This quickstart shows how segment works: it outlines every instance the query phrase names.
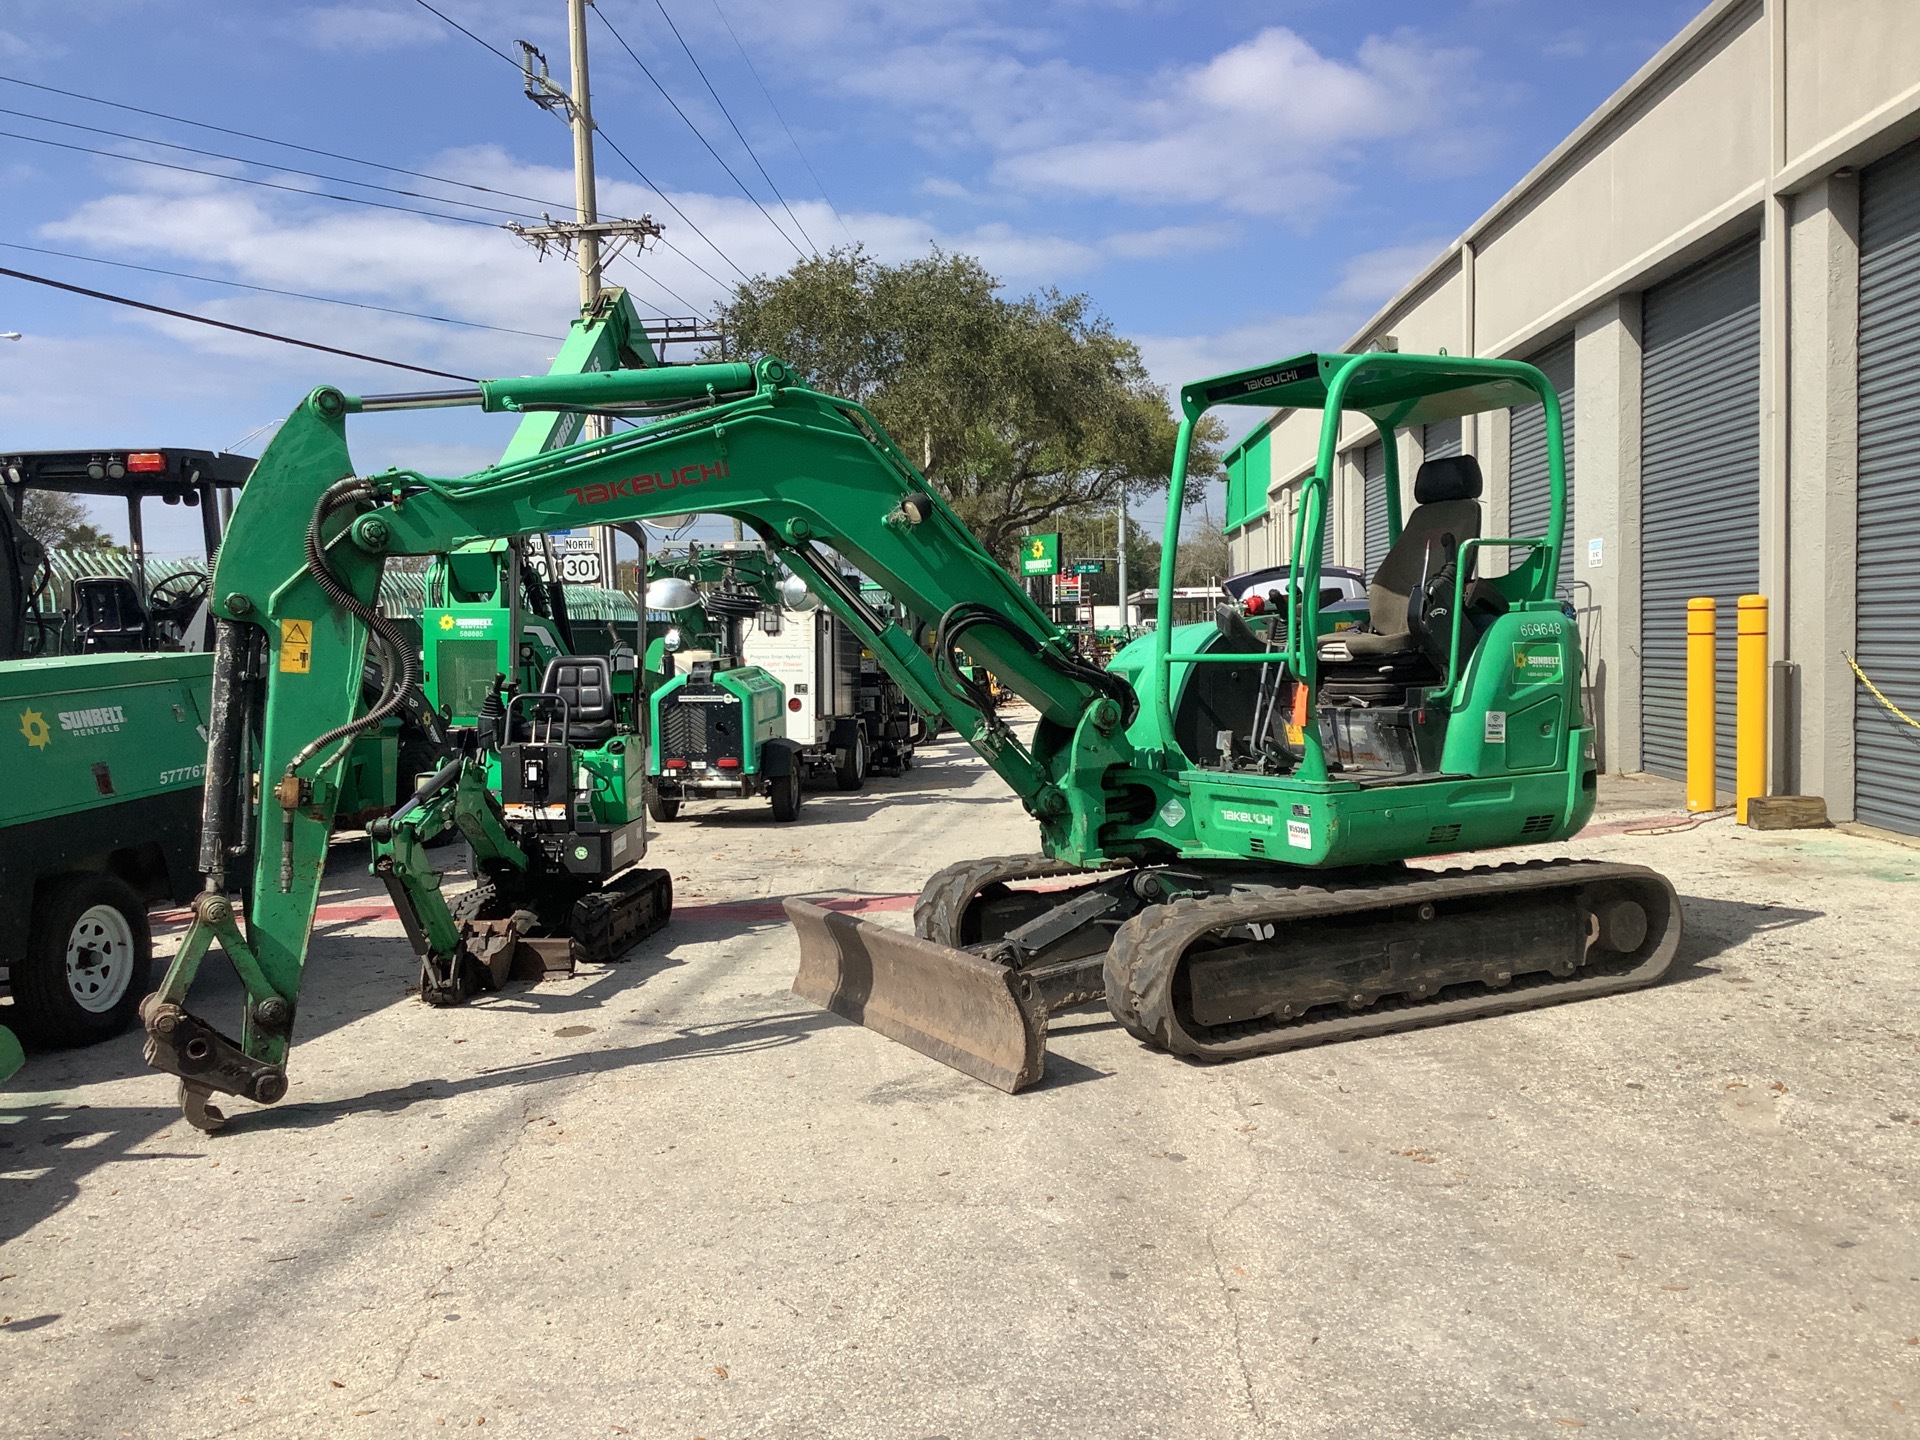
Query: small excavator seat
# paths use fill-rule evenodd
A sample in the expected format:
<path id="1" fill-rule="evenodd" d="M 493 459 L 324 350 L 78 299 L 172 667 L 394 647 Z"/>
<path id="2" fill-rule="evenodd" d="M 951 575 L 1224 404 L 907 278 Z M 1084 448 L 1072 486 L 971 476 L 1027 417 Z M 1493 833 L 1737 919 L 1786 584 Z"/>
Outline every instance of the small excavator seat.
<path id="1" fill-rule="evenodd" d="M 1415 484 L 1415 505 L 1394 545 L 1377 568 L 1369 587 L 1369 629 L 1340 631 L 1319 641 L 1319 659 L 1331 663 L 1368 662 L 1386 665 L 1407 661 L 1420 654 L 1423 646 L 1408 617 L 1416 589 L 1464 543 L 1480 535 L 1482 476 L 1476 459 L 1468 454 L 1425 461 L 1418 469 Z"/>
<path id="2" fill-rule="evenodd" d="M 542 690 L 565 699 L 567 716 L 566 741 L 573 746 L 591 747 L 603 744 L 612 738 L 617 728 L 612 679 L 612 665 L 608 657 L 596 655 L 559 656 L 550 662 L 544 676 Z"/>

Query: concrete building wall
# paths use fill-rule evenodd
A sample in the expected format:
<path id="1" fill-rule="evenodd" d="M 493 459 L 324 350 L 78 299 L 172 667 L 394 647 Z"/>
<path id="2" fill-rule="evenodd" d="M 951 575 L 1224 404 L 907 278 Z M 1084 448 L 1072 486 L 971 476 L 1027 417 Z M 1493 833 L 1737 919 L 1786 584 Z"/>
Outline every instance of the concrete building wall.
<path id="1" fill-rule="evenodd" d="M 1641 294 L 1691 264 L 1746 236 L 1761 239 L 1761 587 L 1774 603 L 1773 659 L 1793 665 L 1790 732 L 1776 749 L 1774 789 L 1823 794 L 1835 819 L 1851 817 L 1855 682 L 1841 654 L 1852 645 L 1855 596 L 1858 288 L 1858 168 L 1920 138 L 1920 0 L 1717 0 L 1347 342 L 1350 351 L 1392 339 L 1400 350 L 1522 357 L 1556 335 L 1575 334 L 1579 477 L 1571 523 L 1576 577 L 1592 589 L 1581 597 L 1601 755 L 1609 770 L 1640 768 Z M 1293 412 L 1272 419 L 1270 513 L 1287 516 L 1269 535 L 1290 534 L 1291 497 L 1314 464 L 1319 415 Z M 1462 437 L 1487 472 L 1486 533 L 1505 533 L 1507 417 L 1486 416 Z M 1338 554 L 1359 556 L 1360 508 L 1345 450 L 1371 437 L 1364 422 L 1345 426 L 1336 489 Z M 1419 436 L 1400 437 L 1405 488 L 1419 462 Z"/>

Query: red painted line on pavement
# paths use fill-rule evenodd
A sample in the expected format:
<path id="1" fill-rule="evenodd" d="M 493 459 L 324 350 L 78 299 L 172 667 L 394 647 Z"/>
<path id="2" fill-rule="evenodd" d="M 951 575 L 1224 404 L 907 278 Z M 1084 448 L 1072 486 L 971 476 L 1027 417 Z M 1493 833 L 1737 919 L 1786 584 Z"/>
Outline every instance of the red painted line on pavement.
<path id="1" fill-rule="evenodd" d="M 672 919 L 683 921 L 732 920 L 761 921 L 785 919 L 785 912 L 781 900 L 756 898 L 747 900 L 675 906 Z M 325 925 L 380 920 L 397 920 L 397 913 L 390 901 L 327 903 L 315 908 L 315 925 Z M 827 910 L 848 913 L 888 912 L 911 909 L 917 897 L 915 893 L 868 896 L 803 897 Z M 192 917 L 187 909 L 182 908 L 154 912 L 152 919 L 156 926 L 185 926 Z"/>

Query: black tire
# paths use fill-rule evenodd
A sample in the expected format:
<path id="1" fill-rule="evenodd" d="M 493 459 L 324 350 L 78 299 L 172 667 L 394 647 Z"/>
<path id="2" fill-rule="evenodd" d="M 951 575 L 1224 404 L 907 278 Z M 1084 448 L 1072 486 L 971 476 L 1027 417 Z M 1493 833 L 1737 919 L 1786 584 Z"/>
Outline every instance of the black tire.
<path id="1" fill-rule="evenodd" d="M 853 744 L 835 752 L 834 780 L 837 788 L 843 791 L 856 791 L 864 787 L 869 767 L 869 756 L 864 726 L 854 725 Z"/>
<path id="2" fill-rule="evenodd" d="M 123 1032 L 132 1022 L 151 984 L 152 944 L 145 903 L 125 881 L 109 873 L 90 873 L 47 884 L 34 904 L 25 953 L 11 971 L 14 1003 L 7 1022 L 26 1039 L 45 1048 L 92 1044 Z"/>
<path id="3" fill-rule="evenodd" d="M 682 805 L 682 797 L 663 797 L 650 786 L 645 789 L 645 802 L 648 813 L 653 820 L 659 823 L 671 823 L 677 819 Z"/>
<path id="4" fill-rule="evenodd" d="M 772 781 L 772 812 L 774 820 L 785 823 L 795 820 L 801 807 L 804 791 L 797 760 L 786 776 L 774 777 Z"/>

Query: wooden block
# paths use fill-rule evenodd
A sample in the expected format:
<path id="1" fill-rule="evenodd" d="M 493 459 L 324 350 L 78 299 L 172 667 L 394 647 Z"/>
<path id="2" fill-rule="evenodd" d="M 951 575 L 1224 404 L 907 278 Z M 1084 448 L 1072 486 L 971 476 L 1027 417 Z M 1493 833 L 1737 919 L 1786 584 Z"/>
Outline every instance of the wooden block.
<path id="1" fill-rule="evenodd" d="M 1750 798 L 1748 802 L 1748 828 L 1764 831 L 1827 827 L 1829 823 L 1824 796 L 1770 796 Z"/>

